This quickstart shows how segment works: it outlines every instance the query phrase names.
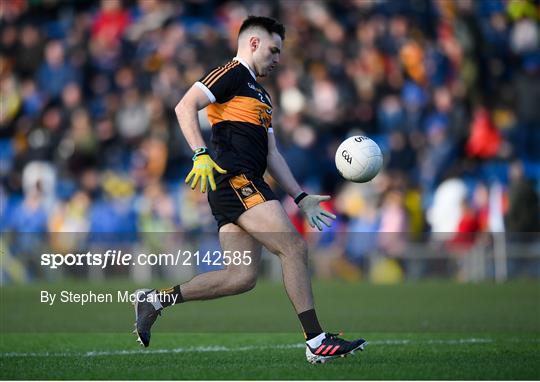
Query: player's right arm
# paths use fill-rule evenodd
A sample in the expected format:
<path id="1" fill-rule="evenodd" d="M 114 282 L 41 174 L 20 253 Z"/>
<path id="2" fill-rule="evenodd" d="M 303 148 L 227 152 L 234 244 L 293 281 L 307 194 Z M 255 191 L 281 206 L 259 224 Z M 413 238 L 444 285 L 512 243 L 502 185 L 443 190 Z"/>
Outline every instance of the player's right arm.
<path id="1" fill-rule="evenodd" d="M 189 145 L 194 152 L 193 162 L 193 168 L 186 178 L 185 183 L 191 182 L 191 189 L 195 188 L 199 180 L 201 181 L 200 188 L 201 192 L 205 193 L 207 186 L 207 181 L 213 191 L 216 187 L 213 172 L 214 169 L 222 174 L 227 172 L 219 167 L 212 159 L 208 153 L 206 147 L 198 120 L 198 112 L 210 104 L 211 101 L 200 87 L 193 85 L 176 106 L 175 111 L 181 130 Z"/>
<path id="2" fill-rule="evenodd" d="M 194 85 L 188 91 L 175 107 L 175 112 L 182 132 L 192 150 L 194 150 L 200 147 L 205 147 L 205 143 L 203 139 L 200 126 L 198 120 L 198 112 L 210 104 L 210 101 L 208 97 L 199 87 Z"/>

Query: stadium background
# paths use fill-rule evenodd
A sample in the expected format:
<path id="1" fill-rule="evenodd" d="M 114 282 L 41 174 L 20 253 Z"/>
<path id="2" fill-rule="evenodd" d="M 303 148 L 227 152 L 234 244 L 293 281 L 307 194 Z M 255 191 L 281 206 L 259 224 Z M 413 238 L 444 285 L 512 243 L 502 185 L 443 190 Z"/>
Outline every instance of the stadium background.
<path id="1" fill-rule="evenodd" d="M 35 251 L 58 232 L 120 233 L 126 241 L 153 241 L 143 232 L 214 232 L 216 228 L 204 195 L 189 190 L 182 182 L 191 166 L 191 152 L 182 138 L 173 108 L 190 86 L 211 68 L 234 56 L 237 30 L 247 14 L 271 15 L 286 24 L 287 35 L 278 72 L 261 82 L 272 95 L 276 110 L 274 121 L 282 153 L 301 184 L 310 192 L 334 195 L 330 208 L 340 216 L 336 224 L 323 235 L 311 240 L 324 254 L 314 255 L 316 275 L 358 279 L 372 254 L 398 259 L 414 253 L 435 253 L 463 261 L 478 248 L 484 258 L 493 258 L 493 232 L 522 233 L 510 242 L 526 243 L 515 250 L 526 257 L 538 250 L 540 169 L 540 39 L 538 2 L 493 0 L 477 1 L 285 1 L 277 2 L 179 1 L 152 0 L 130 1 L 105 0 L 100 2 L 58 1 L 2 1 L 1 54 L 2 115 L 0 123 L 2 232 L 12 232 L 2 268 L 3 282 L 39 277 L 40 267 L 32 267 Z M 347 135 L 363 133 L 380 144 L 385 156 L 384 171 L 370 184 L 356 185 L 343 181 L 335 170 L 333 158 L 337 146 Z M 534 259 L 509 261 L 508 275 L 539 275 L 539 264 Z M 301 234 L 310 232 L 290 198 L 275 188 Z M 457 267 L 443 266 L 444 273 L 466 280 L 474 279 L 466 262 Z M 402 259 L 396 271 L 418 276 L 426 275 L 426 266 L 410 271 Z M 71 245 L 58 243 L 60 252 L 84 245 L 84 236 Z M 200 119 L 207 142 L 211 131 L 203 112 Z M 480 278 L 494 275 L 487 259 Z"/>

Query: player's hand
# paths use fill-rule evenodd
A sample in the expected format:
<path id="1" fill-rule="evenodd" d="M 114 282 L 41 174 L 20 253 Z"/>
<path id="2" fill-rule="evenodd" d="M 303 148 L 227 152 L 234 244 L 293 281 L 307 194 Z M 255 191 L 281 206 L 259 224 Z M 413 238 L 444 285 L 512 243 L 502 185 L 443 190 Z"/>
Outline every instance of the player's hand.
<path id="1" fill-rule="evenodd" d="M 331 227 L 332 220 L 336 219 L 335 215 L 321 208 L 320 203 L 331 199 L 331 196 L 310 195 L 302 193 L 294 200 L 302 211 L 311 227 L 313 228 L 317 227 L 318 231 L 322 231 L 321 222 L 327 226 L 327 227 Z"/>
<path id="2" fill-rule="evenodd" d="M 205 193 L 207 189 L 207 183 L 210 183 L 210 187 L 214 192 L 216 188 L 213 171 L 215 170 L 224 175 L 227 171 L 223 169 L 215 163 L 205 150 L 200 153 L 196 153 L 193 158 L 194 165 L 192 169 L 185 179 L 185 183 L 189 183 L 191 180 L 191 188 L 194 190 L 200 179 L 200 192 Z"/>

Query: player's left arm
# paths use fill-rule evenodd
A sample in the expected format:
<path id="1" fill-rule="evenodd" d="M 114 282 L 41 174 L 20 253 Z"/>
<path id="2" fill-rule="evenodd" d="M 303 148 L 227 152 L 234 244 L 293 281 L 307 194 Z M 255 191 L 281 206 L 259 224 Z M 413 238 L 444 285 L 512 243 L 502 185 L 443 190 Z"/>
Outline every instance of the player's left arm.
<path id="1" fill-rule="evenodd" d="M 309 195 L 303 191 L 293 175 L 288 165 L 278 149 L 273 131 L 269 129 L 268 138 L 268 145 L 267 168 L 268 172 L 276 181 L 284 191 L 294 198 L 295 202 L 303 212 L 311 227 L 316 227 L 321 231 L 322 229 L 321 222 L 330 228 L 331 223 L 331 219 L 336 219 L 335 215 L 321 208 L 320 203 L 330 199 L 330 196 L 313 195 Z"/>
<path id="2" fill-rule="evenodd" d="M 303 191 L 294 177 L 286 161 L 278 150 L 275 137 L 273 132 L 269 129 L 268 136 L 268 145 L 267 168 L 269 174 L 273 177 L 283 190 L 293 198 L 300 194 Z"/>

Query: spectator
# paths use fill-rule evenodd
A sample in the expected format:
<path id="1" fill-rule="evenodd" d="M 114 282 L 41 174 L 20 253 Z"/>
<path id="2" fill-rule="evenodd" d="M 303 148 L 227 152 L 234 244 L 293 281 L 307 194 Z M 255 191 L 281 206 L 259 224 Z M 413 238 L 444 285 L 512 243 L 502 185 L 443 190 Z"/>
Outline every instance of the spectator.
<path id="1" fill-rule="evenodd" d="M 56 40 L 52 40 L 45 46 L 45 61 L 42 63 L 37 72 L 37 82 L 40 89 L 52 99 L 57 99 L 61 94 L 64 87 L 71 82 L 80 82 L 80 77 L 75 67 L 68 62 L 65 57 L 65 50 L 61 41 Z"/>
<path id="2" fill-rule="evenodd" d="M 404 173 L 411 176 L 417 164 L 416 161 L 416 152 L 410 144 L 407 136 L 403 132 L 395 131 L 390 134 L 389 139 L 389 158 L 386 167 L 389 171 L 396 171 Z"/>
<path id="3" fill-rule="evenodd" d="M 387 255 L 392 257 L 402 255 L 406 247 L 406 233 L 408 229 L 408 225 L 402 192 L 397 190 L 390 190 L 384 197 L 380 212 L 379 241 L 378 239 L 379 248 Z"/>
<path id="4" fill-rule="evenodd" d="M 472 157 L 477 157 L 485 159 L 492 158 L 497 155 L 501 144 L 501 137 L 492 122 L 488 112 L 485 108 L 480 108 L 476 110 L 471 126 L 471 134 L 466 146 L 467 154 Z"/>
<path id="5" fill-rule="evenodd" d="M 505 225 L 508 232 L 515 233 L 535 233 L 540 231 L 540 224 L 539 220 L 540 214 L 540 206 L 538 194 L 529 180 L 525 178 L 522 163 L 518 161 L 514 161 L 510 167 L 510 174 L 509 203 L 508 210 L 505 217 Z"/>

